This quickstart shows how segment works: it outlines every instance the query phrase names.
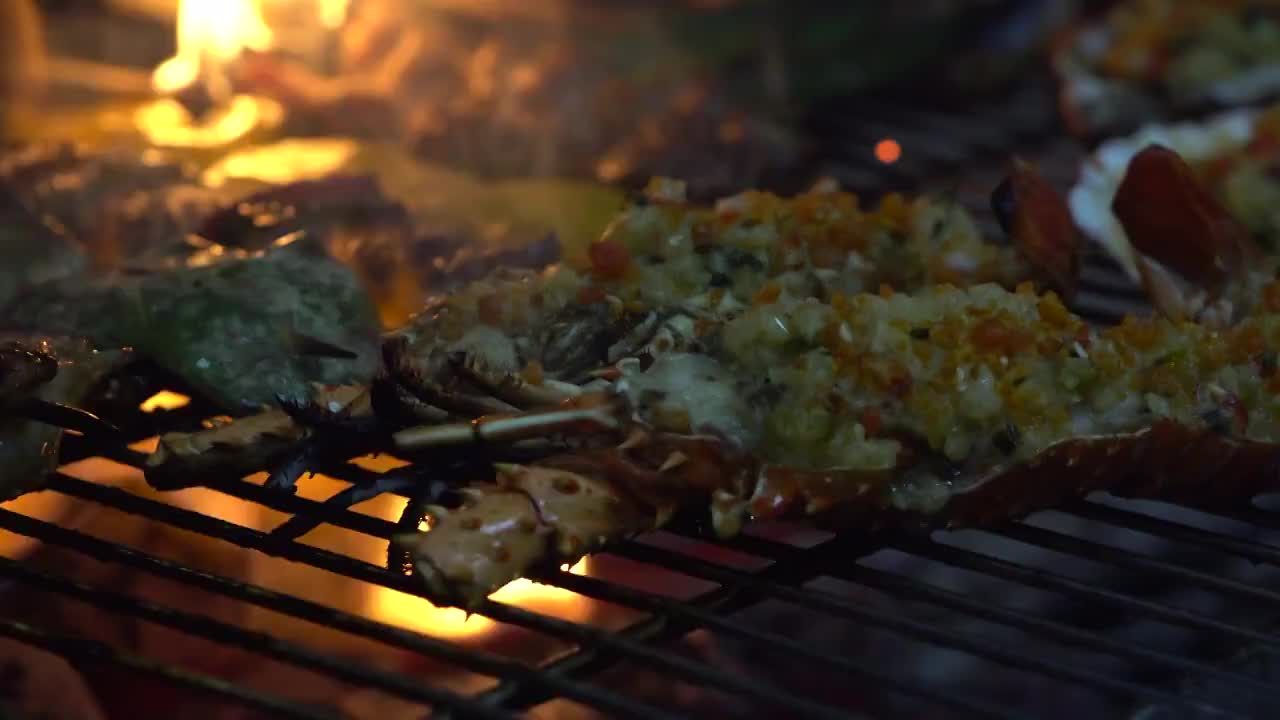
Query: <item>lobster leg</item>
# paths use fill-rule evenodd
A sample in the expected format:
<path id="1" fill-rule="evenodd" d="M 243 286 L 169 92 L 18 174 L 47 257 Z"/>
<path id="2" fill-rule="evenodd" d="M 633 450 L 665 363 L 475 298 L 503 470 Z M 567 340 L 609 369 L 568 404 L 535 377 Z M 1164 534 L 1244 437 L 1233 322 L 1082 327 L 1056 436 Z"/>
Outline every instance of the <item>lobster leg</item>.
<path id="1" fill-rule="evenodd" d="M 557 432 L 586 429 L 596 431 L 617 431 L 621 426 L 617 408 L 606 401 L 576 404 L 569 403 L 560 408 L 509 415 L 487 415 L 472 421 L 420 426 L 399 431 L 392 436 L 397 448 L 413 451 L 472 443 L 509 443 L 520 440 L 540 438 Z"/>
<path id="2" fill-rule="evenodd" d="M 622 447 L 581 451 L 524 465 L 499 465 L 497 480 L 460 491 L 467 501 L 457 510 L 437 509 L 430 531 L 397 536 L 393 542 L 410 553 L 434 600 L 472 609 L 505 583 L 545 568 L 564 564 L 638 533 L 662 527 L 677 508 L 710 505 L 715 532 L 726 537 L 738 533 L 744 520 L 807 518 L 827 528 L 922 530 L 989 526 L 1101 490 L 1125 497 L 1179 502 L 1208 509 L 1246 504 L 1256 495 L 1280 488 L 1280 450 L 1270 444 L 1237 439 L 1164 421 L 1136 433 L 1065 440 L 1046 448 L 1029 461 L 993 469 L 969 482 L 945 487 L 926 502 L 903 502 L 908 480 L 900 469 L 874 471 L 839 469 L 813 470 L 758 464 L 748 458 L 726 454 L 724 447 L 692 437 L 650 436 Z"/>
<path id="3" fill-rule="evenodd" d="M 450 364 L 458 375 L 502 401 L 522 409 L 530 409 L 555 406 L 583 393 L 579 386 L 545 377 L 535 384 L 514 373 L 497 373 L 481 367 L 472 356 L 457 352 L 450 360 Z"/>

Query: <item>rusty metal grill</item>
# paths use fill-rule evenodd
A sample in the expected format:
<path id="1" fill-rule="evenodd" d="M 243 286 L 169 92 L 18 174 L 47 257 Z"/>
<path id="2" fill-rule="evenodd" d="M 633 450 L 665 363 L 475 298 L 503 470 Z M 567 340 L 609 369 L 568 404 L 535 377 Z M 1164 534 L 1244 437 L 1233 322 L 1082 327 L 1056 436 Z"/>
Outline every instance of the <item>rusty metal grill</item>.
<path id="1" fill-rule="evenodd" d="M 535 579 L 632 612 L 639 618 L 618 629 L 570 621 L 490 600 L 476 614 L 565 643 L 571 649 L 533 661 L 420 634 L 328 606 L 325 598 L 280 593 L 0 507 L 0 528 L 85 556 L 400 649 L 426 661 L 492 678 L 479 693 L 451 689 L 422 674 L 382 669 L 208 617 L 198 607 L 166 605 L 14 560 L 0 559 L 0 573 L 9 583 L 81 601 L 107 616 L 132 617 L 421 704 L 440 716 L 508 718 L 560 698 L 608 717 L 679 717 L 692 711 L 631 693 L 624 670 L 636 668 L 721 699 L 726 716 L 833 718 L 899 715 L 926 717 L 1269 717 L 1280 700 L 1280 677 L 1272 654 L 1280 645 L 1280 514 L 1254 505 L 1225 518 L 1162 505 L 1097 496 L 999 528 L 923 536 L 795 535 L 764 526 L 728 543 L 712 543 L 690 523 L 619 545 L 604 555 L 701 581 L 707 589 L 683 598 L 605 578 L 550 571 Z M 1067 185 L 1080 154 L 1068 141 L 1056 141 L 1051 109 L 1020 98 L 968 113 L 943 113 L 864 102 L 858 125 L 827 128 L 848 143 L 822 171 L 866 192 L 911 186 L 951 189 L 985 214 L 986 192 L 1004 154 L 1015 149 L 1038 159 L 1053 182 Z M 272 491 L 248 481 L 229 477 L 210 488 L 290 515 L 289 533 L 261 532 L 121 489 L 57 474 L 50 491 L 360 581 L 416 594 L 413 579 L 372 563 L 298 542 L 299 529 L 323 523 L 383 539 L 402 529 L 395 523 L 327 503 Z M 61 653 L 78 665 L 118 667 L 260 710 L 269 717 L 336 718 L 338 712 L 137 656 L 106 644 L 9 617 L 0 619 L 0 634 Z M 1102 320 L 1142 306 L 1119 271 L 1095 259 L 1088 273 L 1081 308 Z M 134 438 L 195 426 L 202 413 L 195 407 L 135 418 Z M 680 652 L 676 644 L 694 634 L 712 638 L 742 663 L 730 666 Z M 904 145 L 904 160 L 890 168 L 875 166 L 869 143 L 890 133 Z M 378 480 L 378 474 L 345 463 L 322 470 L 361 489 Z M 68 463 L 104 452 L 73 437 L 64 451 Z M 109 459 L 138 467 L 145 456 L 130 450 L 112 450 Z M 708 546 L 732 553 L 736 560 L 707 559 Z"/>

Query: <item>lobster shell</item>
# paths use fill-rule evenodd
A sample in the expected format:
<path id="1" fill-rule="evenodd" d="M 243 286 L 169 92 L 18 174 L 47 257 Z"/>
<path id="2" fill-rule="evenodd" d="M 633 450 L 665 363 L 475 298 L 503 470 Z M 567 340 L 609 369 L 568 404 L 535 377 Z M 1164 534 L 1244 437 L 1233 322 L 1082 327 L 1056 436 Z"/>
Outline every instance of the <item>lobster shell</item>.
<path id="1" fill-rule="evenodd" d="M 1102 490 L 1121 497 L 1166 501 L 1206 509 L 1222 509 L 1249 503 L 1256 496 L 1280 487 L 1280 445 L 1228 436 L 1209 429 L 1194 428 L 1164 419 L 1144 429 L 1126 434 L 1081 437 L 1064 440 L 1045 448 L 1030 460 L 993 470 L 979 480 L 951 494 L 942 508 L 931 514 L 896 508 L 892 501 L 892 483 L 873 484 L 878 478 L 864 474 L 859 484 L 846 476 L 840 486 L 854 489 L 837 498 L 829 491 L 835 484 L 820 474 L 776 472 L 765 478 L 757 494 L 788 499 L 775 505 L 776 511 L 756 516 L 763 519 L 796 516 L 796 505 L 814 503 L 825 508 L 810 519 L 817 524 L 830 529 L 957 529 L 987 526 L 1055 506 L 1067 500 Z M 857 486 L 870 482 L 876 491 L 857 495 Z"/>
<path id="2" fill-rule="evenodd" d="M 662 527 L 677 507 L 711 500 L 713 524 L 724 537 L 739 532 L 742 509 L 758 520 L 802 519 L 826 530 L 923 531 L 991 526 L 1101 490 L 1124 497 L 1169 501 L 1207 509 L 1238 506 L 1280 485 L 1280 445 L 1242 439 L 1164 419 L 1134 433 L 1065 439 L 1042 450 L 1029 460 L 997 468 L 959 490 L 953 490 L 939 509 L 930 513 L 894 504 L 899 481 L 895 471 L 815 471 L 757 465 L 754 492 L 743 493 L 745 472 L 754 462 L 731 452 L 692 458 L 672 472 L 639 468 L 636 459 L 647 465 L 657 447 L 641 451 L 642 458 L 625 458 L 620 450 L 594 450 L 583 456 L 566 455 L 501 473 L 499 483 L 473 487 L 470 502 L 457 511 L 441 511 L 431 532 L 398 536 L 394 541 L 411 552 L 432 601 L 472 609 L 505 583 L 540 569 L 571 562 L 634 535 Z M 718 471 L 719 481 L 709 483 L 709 473 Z"/>

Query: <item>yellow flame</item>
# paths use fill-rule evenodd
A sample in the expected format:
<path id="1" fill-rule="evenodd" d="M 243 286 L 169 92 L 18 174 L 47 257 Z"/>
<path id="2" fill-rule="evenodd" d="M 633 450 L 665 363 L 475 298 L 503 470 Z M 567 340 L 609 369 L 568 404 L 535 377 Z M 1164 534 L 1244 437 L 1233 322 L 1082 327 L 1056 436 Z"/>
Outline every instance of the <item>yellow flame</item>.
<path id="1" fill-rule="evenodd" d="M 385 622 L 428 635 L 450 639 L 456 639 L 480 636 L 492 630 L 495 624 L 493 620 L 475 615 L 468 617 L 464 610 L 453 608 L 440 608 L 421 598 L 383 587 L 376 587 L 369 597 L 368 614 Z M 568 620 L 583 620 L 592 603 L 581 596 L 561 588 L 539 584 L 526 579 L 520 579 L 508 584 L 491 595 L 492 600 L 558 616 Z M 567 566 L 561 568 L 580 575 L 588 574 L 588 559 L 584 558 L 571 568 Z"/>
<path id="2" fill-rule="evenodd" d="M 300 139 L 285 140 L 269 145 L 259 145 L 230 153 L 206 169 L 201 176 L 202 183 L 210 187 L 218 187 L 230 180 L 251 180 L 281 184 L 324 177 L 345 168 L 358 153 L 358 145 L 352 141 L 340 138 Z"/>
<path id="3" fill-rule="evenodd" d="M 189 396 L 165 390 L 157 393 L 146 400 L 140 405 L 140 409 L 146 413 L 152 413 L 158 410 L 172 410 L 182 408 L 189 404 L 191 400 Z"/>
<path id="4" fill-rule="evenodd" d="M 135 125 L 153 145 L 161 147 L 210 148 L 223 147 L 243 137 L 258 128 L 278 125 L 284 114 L 279 105 L 263 99 L 240 95 L 234 97 L 229 103 L 212 112 L 208 119 L 198 124 L 181 104 L 173 100 L 163 99 L 139 108 L 134 115 Z"/>
<path id="5" fill-rule="evenodd" d="M 350 0 L 319 0 L 318 13 L 320 24 L 328 30 L 335 30 L 342 26 L 346 19 Z"/>
<path id="6" fill-rule="evenodd" d="M 154 89 L 164 93 L 175 92 L 201 80 L 219 83 L 209 88 L 217 99 L 224 99 L 229 92 L 218 73 L 226 63 L 235 59 L 246 49 L 265 51 L 271 47 L 273 35 L 263 20 L 257 0 L 179 0 L 177 23 L 177 53 L 155 69 L 152 79 Z"/>

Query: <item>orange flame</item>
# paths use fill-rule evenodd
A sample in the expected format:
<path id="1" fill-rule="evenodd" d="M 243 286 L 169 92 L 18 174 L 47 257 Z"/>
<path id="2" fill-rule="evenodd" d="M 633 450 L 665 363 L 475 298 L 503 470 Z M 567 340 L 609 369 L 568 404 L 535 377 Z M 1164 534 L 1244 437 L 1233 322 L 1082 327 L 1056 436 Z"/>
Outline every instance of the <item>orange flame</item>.
<path id="1" fill-rule="evenodd" d="M 143 402 L 139 407 L 144 413 L 152 413 L 158 410 L 175 410 L 186 406 L 190 403 L 191 398 L 185 395 L 165 390 L 167 391 L 160 391 Z"/>
<path id="2" fill-rule="evenodd" d="M 367 613 L 379 620 L 425 634 L 451 639 L 456 639 L 480 636 L 494 629 L 495 623 L 490 619 L 474 615 L 468 616 L 465 611 L 455 608 L 440 608 L 422 598 L 383 587 L 376 587 L 368 598 Z M 570 620 L 583 620 L 589 611 L 589 602 L 579 595 L 557 587 L 538 584 L 526 579 L 520 579 L 508 584 L 490 596 L 491 600 L 519 606 Z M 561 568 L 580 575 L 587 575 L 588 559 L 584 558 L 571 568 L 567 566 Z"/>
<path id="3" fill-rule="evenodd" d="M 332 606 L 421 633 L 446 639 L 476 641 L 498 629 L 494 621 L 453 608 L 439 608 L 421 597 L 327 573 L 297 571 L 298 565 L 253 554 L 253 571 L 242 580 L 259 583 L 278 591 L 313 597 Z M 280 512 L 203 487 L 161 493 L 147 488 L 139 470 L 104 458 L 90 458 L 60 467 L 63 473 L 91 482 L 119 487 L 177 506 L 260 531 L 269 530 L 285 517 Z M 491 596 L 495 600 L 579 623 L 590 619 L 598 605 L 570 591 L 521 579 L 506 585 Z M 29 494 L 4 504 L 5 509 L 51 522 L 77 525 L 91 513 L 112 512 L 59 493 L 48 491 Z M 329 526 L 324 526 L 300 539 L 304 543 L 374 563 L 385 557 L 386 540 Z M 401 515 L 406 499 L 384 495 L 357 505 L 352 510 L 394 520 Z M 316 474 L 300 483 L 299 496 L 320 501 L 347 484 Z M 21 559 L 40 544 L 30 537 L 0 531 L 0 555 Z M 359 458 L 351 462 L 374 472 L 384 472 L 407 464 L 398 458 L 384 455 Z M 158 440 L 154 437 L 129 445 L 139 452 L 154 452 Z M 568 570 L 579 575 L 589 572 L 587 558 Z M 315 632 L 273 624 L 273 632 Z M 114 525 L 106 526 L 104 539 L 131 542 L 123 537 L 112 537 Z M 172 548 L 145 548 L 167 556 Z M 247 480 L 261 482 L 266 476 L 261 472 Z M 206 542 L 202 536 L 191 535 L 190 542 Z"/>
<path id="4" fill-rule="evenodd" d="M 274 35 L 263 18 L 260 0 L 178 0 L 176 23 L 176 54 L 156 67 L 151 78 L 153 88 L 162 95 L 172 96 L 193 88 L 202 88 L 216 108 L 198 122 L 183 105 L 167 97 L 138 109 L 133 122 L 153 145 L 169 147 L 220 147 L 240 139 L 257 128 L 280 123 L 282 111 L 278 106 L 261 99 L 235 94 L 227 68 L 247 50 L 264 51 L 274 47 Z M 345 14 L 345 0 L 332 0 L 320 8 L 326 23 L 340 10 Z"/>
<path id="5" fill-rule="evenodd" d="M 177 11 L 177 53 L 156 68 L 152 76 L 153 88 L 162 93 L 172 93 L 204 81 L 215 100 L 226 101 L 230 96 L 229 82 L 221 72 L 225 64 L 235 59 L 246 49 L 265 51 L 272 46 L 273 35 L 263 20 L 257 0 L 179 0 Z"/>

